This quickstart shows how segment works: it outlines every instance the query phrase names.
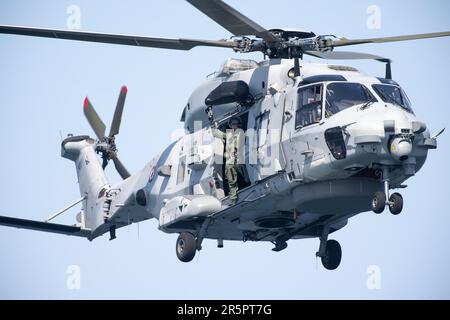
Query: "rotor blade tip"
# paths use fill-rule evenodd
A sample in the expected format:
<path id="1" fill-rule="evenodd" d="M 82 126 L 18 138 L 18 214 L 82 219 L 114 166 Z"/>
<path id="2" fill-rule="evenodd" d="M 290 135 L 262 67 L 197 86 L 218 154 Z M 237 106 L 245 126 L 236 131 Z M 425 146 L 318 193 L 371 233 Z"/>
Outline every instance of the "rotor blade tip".
<path id="1" fill-rule="evenodd" d="M 122 94 L 127 94 L 128 89 L 127 88 L 125 85 L 123 86 L 122 86 L 121 90 Z"/>
<path id="2" fill-rule="evenodd" d="M 87 96 L 86 96 L 84 101 L 83 108 L 86 109 L 87 108 L 89 104 L 89 100 Z"/>

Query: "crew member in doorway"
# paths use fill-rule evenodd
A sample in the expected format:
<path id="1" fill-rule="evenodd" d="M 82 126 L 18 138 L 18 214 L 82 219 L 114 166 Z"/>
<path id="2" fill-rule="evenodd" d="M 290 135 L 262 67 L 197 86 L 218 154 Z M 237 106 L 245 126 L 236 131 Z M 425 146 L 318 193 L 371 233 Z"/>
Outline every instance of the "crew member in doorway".
<path id="1" fill-rule="evenodd" d="M 218 138 L 223 140 L 225 144 L 225 176 L 228 182 L 230 198 L 234 206 L 237 202 L 238 182 L 238 173 L 244 178 L 245 174 L 244 147 L 245 137 L 244 131 L 241 129 L 242 123 L 240 117 L 232 117 L 229 121 L 229 128 L 224 132 L 217 129 L 213 129 L 213 135 Z"/>

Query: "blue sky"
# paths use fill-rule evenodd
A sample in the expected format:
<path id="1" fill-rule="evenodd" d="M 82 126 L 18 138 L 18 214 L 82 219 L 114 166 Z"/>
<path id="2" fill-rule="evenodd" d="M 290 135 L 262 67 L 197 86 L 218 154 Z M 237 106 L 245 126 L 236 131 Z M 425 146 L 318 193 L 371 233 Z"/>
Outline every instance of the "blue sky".
<path id="1" fill-rule="evenodd" d="M 332 235 L 343 246 L 343 258 L 339 270 L 327 272 L 315 258 L 319 240 L 290 241 L 288 249 L 279 253 L 271 252 L 271 243 L 251 243 L 225 242 L 224 249 L 217 249 L 215 242 L 207 240 L 198 256 L 189 265 L 179 262 L 175 254 L 175 236 L 157 231 L 157 220 L 149 221 L 117 230 L 118 239 L 110 242 L 107 236 L 89 242 L 83 239 L 0 227 L 0 299 L 35 298 L 77 299 L 81 298 L 168 299 L 348 299 L 450 298 L 450 270 L 448 195 L 450 140 L 447 131 L 439 140 L 439 149 L 431 152 L 423 169 L 406 183 L 410 186 L 402 191 L 405 201 L 404 213 L 395 217 L 387 212 L 378 216 L 368 212 L 353 218 L 345 228 Z M 60 158 L 61 134 L 93 134 L 82 114 L 83 99 L 87 94 L 105 123 L 110 123 L 120 86 L 126 84 L 129 90 L 120 134 L 117 139 L 120 157 L 131 171 L 136 171 L 169 144 L 172 132 L 182 126 L 178 119 L 190 93 L 229 56 L 262 59 L 256 54 L 244 56 L 218 48 L 196 48 L 189 52 L 162 50 L 0 35 L 0 125 L 1 161 L 0 214 L 42 220 L 79 197 L 75 168 L 71 162 Z M 312 30 L 318 34 L 334 34 L 351 38 L 372 37 L 443 31 L 450 30 L 448 1 L 364 1 L 287 1 L 228 0 L 228 3 L 267 28 L 290 27 Z M 81 9 L 81 30 L 168 37 L 216 39 L 230 37 L 229 33 L 184 1 L 44 1 L 5 0 L 0 3 L 0 23 L 65 29 L 68 16 L 66 10 L 72 4 Z M 450 113 L 448 105 L 450 38 L 402 43 L 354 47 L 350 49 L 387 56 L 393 59 L 393 75 L 409 95 L 416 114 L 434 132 L 449 126 Z M 377 5 L 381 10 L 381 29 L 367 28 L 367 7 Z M 67 286 L 67 270 L 73 264 L 80 269 L 80 289 L 71 291 Z M 384 74 L 384 65 L 374 62 L 349 62 L 369 74 Z M 368 266 L 379 266 L 381 289 L 368 290 Z M 74 223 L 75 210 L 56 221 L 63 223 Z M 106 171 L 112 182 L 120 181 L 111 165 Z"/>

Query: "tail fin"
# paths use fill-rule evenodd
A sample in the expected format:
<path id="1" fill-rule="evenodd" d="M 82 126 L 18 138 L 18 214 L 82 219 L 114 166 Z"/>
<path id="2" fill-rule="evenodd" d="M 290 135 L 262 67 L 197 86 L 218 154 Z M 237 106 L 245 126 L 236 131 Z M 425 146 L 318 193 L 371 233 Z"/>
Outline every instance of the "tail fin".
<path id="1" fill-rule="evenodd" d="M 94 230 L 104 223 L 104 201 L 101 201 L 102 195 L 109 187 L 108 181 L 97 157 L 95 149 L 96 145 L 95 141 L 88 136 L 73 136 L 65 139 L 62 144 L 61 156 L 75 162 L 77 173 L 80 192 L 81 196 L 87 197 L 83 203 L 83 209 L 82 214 L 85 216 L 81 220 L 85 223 L 84 227 L 89 229 Z"/>

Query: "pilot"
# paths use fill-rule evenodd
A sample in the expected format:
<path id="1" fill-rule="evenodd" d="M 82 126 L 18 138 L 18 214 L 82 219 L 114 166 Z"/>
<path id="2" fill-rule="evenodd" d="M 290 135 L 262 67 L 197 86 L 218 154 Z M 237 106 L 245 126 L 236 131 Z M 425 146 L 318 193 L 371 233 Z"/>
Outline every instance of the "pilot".
<path id="1" fill-rule="evenodd" d="M 241 128 L 242 123 L 240 117 L 232 117 L 229 121 L 229 129 L 227 129 L 225 133 L 217 129 L 213 129 L 213 135 L 217 138 L 221 139 L 226 144 L 225 151 L 225 176 L 228 182 L 230 198 L 233 204 L 236 204 L 238 188 L 238 173 L 243 177 L 245 176 L 244 147 L 245 137 L 244 131 Z"/>

